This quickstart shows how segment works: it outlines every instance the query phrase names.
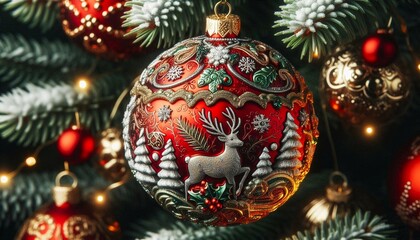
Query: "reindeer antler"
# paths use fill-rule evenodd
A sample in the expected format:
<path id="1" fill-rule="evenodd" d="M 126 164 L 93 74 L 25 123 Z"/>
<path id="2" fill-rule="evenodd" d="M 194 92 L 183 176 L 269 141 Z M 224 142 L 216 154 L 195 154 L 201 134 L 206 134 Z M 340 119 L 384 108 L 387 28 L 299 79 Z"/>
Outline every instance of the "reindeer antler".
<path id="1" fill-rule="evenodd" d="M 238 118 L 238 122 L 236 125 L 236 116 L 232 108 L 230 107 L 229 107 L 225 110 L 227 110 L 227 113 L 223 112 L 223 115 L 232 121 L 232 124 L 228 123 L 230 122 L 227 123 L 231 130 L 231 133 L 236 133 L 241 124 L 241 120 L 242 119 Z"/>
<path id="2" fill-rule="evenodd" d="M 206 118 L 204 109 L 203 108 L 201 112 L 199 112 L 200 118 L 200 119 L 204 124 L 203 126 L 206 128 L 208 133 L 221 136 L 226 136 L 226 133 L 224 132 L 222 124 L 218 122 L 217 118 L 215 119 L 213 124 L 212 119 L 211 112 L 209 111 Z"/>

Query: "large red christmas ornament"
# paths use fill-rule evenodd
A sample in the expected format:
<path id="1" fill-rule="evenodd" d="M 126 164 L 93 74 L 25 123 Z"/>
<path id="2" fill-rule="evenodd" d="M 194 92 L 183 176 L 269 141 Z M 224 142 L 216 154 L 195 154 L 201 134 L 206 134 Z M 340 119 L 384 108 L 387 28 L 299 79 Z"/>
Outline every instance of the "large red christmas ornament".
<path id="1" fill-rule="evenodd" d="M 310 167 L 318 134 L 317 127 L 318 121 L 313 108 L 313 98 L 302 77 L 280 53 L 261 42 L 237 37 L 240 29 L 240 21 L 238 16 L 228 14 L 207 17 L 207 35 L 186 40 L 163 53 L 144 70 L 131 93 L 132 97 L 125 114 L 123 135 L 127 159 L 135 177 L 152 197 L 178 218 L 209 225 L 229 225 L 254 222 L 264 217 L 287 201 L 294 193 L 308 172 Z"/>
<path id="2" fill-rule="evenodd" d="M 396 59 L 398 52 L 398 46 L 392 34 L 383 32 L 380 32 L 367 37 L 364 41 L 361 48 L 362 52 L 362 57 L 365 63 L 373 67 L 385 67 L 392 63 Z"/>
<path id="3" fill-rule="evenodd" d="M 420 158 L 420 137 L 417 137 L 411 146 L 411 147 L 407 153 L 405 159 L 398 159 L 397 166 L 393 167 L 393 171 L 390 183 L 391 194 L 394 204 L 396 212 L 405 223 L 416 230 L 420 230 Z"/>
<path id="4" fill-rule="evenodd" d="M 88 205 L 80 201 L 80 192 L 77 186 L 77 182 L 75 177 L 71 172 L 63 171 L 57 177 L 57 184 L 53 188 L 53 196 L 54 202 L 41 207 L 35 214 L 26 221 L 17 236 L 16 240 L 102 240 L 121 239 L 121 231 L 118 223 L 109 216 L 94 211 Z M 73 178 L 74 183 L 70 186 L 62 185 L 60 179 L 67 176 Z"/>
<path id="5" fill-rule="evenodd" d="M 81 45 L 88 51 L 100 56 L 111 59 L 123 59 L 141 51 L 140 47 L 132 43 L 134 39 L 123 37 L 129 30 L 122 27 L 123 20 L 121 18 L 124 12 L 128 10 L 124 5 L 126 0 L 63 0 L 60 6 L 61 10 L 62 25 L 67 35 Z"/>
<path id="6" fill-rule="evenodd" d="M 405 109 L 409 94 L 410 82 L 406 75 L 403 72 L 400 66 L 393 64 L 383 68 L 375 68 L 364 64 L 360 54 L 360 45 L 353 44 L 337 48 L 335 52 L 327 59 L 322 70 L 321 87 L 327 102 L 332 110 L 342 119 L 353 124 L 384 124 L 396 118 Z"/>
<path id="7" fill-rule="evenodd" d="M 91 133 L 88 130 L 76 127 L 72 127 L 62 132 L 57 141 L 57 147 L 59 152 L 63 159 L 71 164 L 77 164 L 85 162 L 90 159 L 93 155 L 95 151 L 95 139 Z"/>

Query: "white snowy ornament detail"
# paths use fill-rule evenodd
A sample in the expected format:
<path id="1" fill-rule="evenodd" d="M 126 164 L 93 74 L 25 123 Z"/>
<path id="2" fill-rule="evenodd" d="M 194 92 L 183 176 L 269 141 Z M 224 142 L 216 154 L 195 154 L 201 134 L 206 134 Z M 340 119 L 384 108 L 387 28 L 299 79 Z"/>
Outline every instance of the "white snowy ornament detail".
<path id="1" fill-rule="evenodd" d="M 229 58 L 229 49 L 221 45 L 217 46 L 211 46 L 210 49 L 209 53 L 205 56 L 208 58 L 209 62 L 207 63 L 212 64 L 217 67 L 220 64 L 225 64 Z"/>
<path id="2" fill-rule="evenodd" d="M 241 71 L 247 73 L 247 74 L 255 71 L 256 67 L 255 66 L 255 61 L 253 60 L 249 57 L 242 57 L 239 62 L 239 64 L 238 66 Z"/>
<path id="3" fill-rule="evenodd" d="M 253 120 L 252 123 L 254 127 L 254 130 L 258 131 L 259 133 L 263 133 L 267 131 L 269 129 L 270 125 L 270 119 L 266 118 L 265 115 L 261 114 L 257 115 L 256 115 Z"/>
<path id="4" fill-rule="evenodd" d="M 272 166 L 271 168 L 272 163 L 270 162 L 270 158 L 269 151 L 267 147 L 265 147 L 259 158 L 260 159 L 256 167 L 258 167 L 257 168 L 252 175 L 252 177 L 256 177 L 260 178 L 264 177 L 269 174 L 273 171 Z"/>
<path id="5" fill-rule="evenodd" d="M 283 137 L 281 141 L 280 155 L 276 156 L 276 162 L 273 169 L 285 171 L 291 175 L 297 176 L 301 173 L 299 169 L 303 166 L 300 160 L 301 154 L 299 150 L 303 147 L 302 143 L 300 141 L 300 136 L 297 131 L 299 127 L 295 124 L 293 116 L 288 111 L 287 118 L 285 122 L 285 127 L 283 131 Z"/>
<path id="6" fill-rule="evenodd" d="M 159 108 L 158 113 L 158 117 L 161 122 L 165 121 L 165 122 L 170 119 L 172 111 L 172 109 L 170 109 L 169 105 L 163 105 L 163 107 Z"/>
<path id="7" fill-rule="evenodd" d="M 396 206 L 395 209 L 397 213 L 401 218 L 404 221 L 414 226 L 418 226 L 420 223 L 420 201 L 418 200 L 413 201 L 411 204 L 408 204 L 408 199 L 410 196 L 410 190 L 412 189 L 411 182 L 409 181 L 404 185 L 404 189 L 400 196 L 399 202 Z"/>
<path id="8" fill-rule="evenodd" d="M 140 129 L 139 137 L 138 141 L 136 143 L 137 148 L 133 151 L 136 157 L 134 159 L 134 163 L 130 164 L 133 170 L 134 175 L 140 182 L 148 184 L 156 184 L 157 180 L 156 177 L 156 173 L 152 167 L 151 166 L 151 161 L 149 157 L 149 153 L 147 149 L 146 144 L 145 134 L 144 128 Z"/>
<path id="9" fill-rule="evenodd" d="M 182 66 L 172 66 L 169 70 L 166 76 L 169 81 L 173 81 L 179 79 L 183 74 L 184 70 Z"/>
<path id="10" fill-rule="evenodd" d="M 178 189 L 183 187 L 184 186 L 180 179 L 181 179 L 180 175 L 178 172 L 178 167 L 176 161 L 176 157 L 174 154 L 174 150 L 171 139 L 169 139 L 166 143 L 164 150 L 162 154 L 161 162 L 158 166 L 162 169 L 161 170 L 158 174 L 159 180 L 157 184 L 159 188 L 167 188 Z"/>

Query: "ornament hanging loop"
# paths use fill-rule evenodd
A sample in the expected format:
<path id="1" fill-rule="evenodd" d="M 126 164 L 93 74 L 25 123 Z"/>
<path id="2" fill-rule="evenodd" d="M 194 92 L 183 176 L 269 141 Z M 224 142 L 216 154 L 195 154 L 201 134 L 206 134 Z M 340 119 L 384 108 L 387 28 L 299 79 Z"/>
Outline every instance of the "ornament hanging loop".
<path id="1" fill-rule="evenodd" d="M 53 194 L 53 198 L 56 205 L 59 206 L 63 205 L 65 203 L 75 204 L 79 202 L 80 200 L 80 193 L 78 188 L 77 187 L 78 183 L 77 178 L 72 172 L 66 170 L 61 172 L 56 176 L 55 183 L 55 185 L 52 190 Z M 64 177 L 68 177 L 72 180 L 71 184 L 66 185 L 61 182 Z"/>
<path id="2" fill-rule="evenodd" d="M 232 8 L 231 4 L 226 0 L 222 0 L 218 2 L 217 2 L 215 6 L 214 7 L 214 12 L 217 18 L 226 18 L 231 14 Z M 229 11 L 225 14 L 219 15 L 219 10 L 217 9 L 223 5 L 227 6 L 228 10 Z"/>
<path id="3" fill-rule="evenodd" d="M 77 177 L 71 172 L 66 170 L 61 172 L 56 176 L 55 183 L 55 185 L 58 186 L 63 186 L 63 183 L 62 185 L 61 181 L 66 176 L 71 178 L 72 182 L 70 186 L 72 187 L 70 188 L 76 188 L 78 184 L 78 182 Z"/>
<path id="4" fill-rule="evenodd" d="M 348 180 L 346 176 L 342 173 L 339 171 L 335 171 L 331 173 L 329 181 L 330 186 L 338 186 L 344 188 L 348 187 Z"/>

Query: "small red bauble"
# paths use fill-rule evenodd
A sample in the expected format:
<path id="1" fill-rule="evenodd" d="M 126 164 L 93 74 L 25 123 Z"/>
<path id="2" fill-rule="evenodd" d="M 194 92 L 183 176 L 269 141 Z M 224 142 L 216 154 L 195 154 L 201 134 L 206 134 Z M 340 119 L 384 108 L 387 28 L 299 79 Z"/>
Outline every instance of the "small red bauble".
<path id="1" fill-rule="evenodd" d="M 123 135 L 126 157 L 134 176 L 154 199 L 178 218 L 208 225 L 220 226 L 250 223 L 263 218 L 286 202 L 309 171 L 316 144 L 318 120 L 314 112 L 312 95 L 301 76 L 283 55 L 264 43 L 246 38 L 237 38 L 241 23 L 236 15 L 221 16 L 214 15 L 207 18 L 207 36 L 192 38 L 179 43 L 163 53 L 145 69 L 131 92 L 132 97 L 125 114 Z"/>
<path id="2" fill-rule="evenodd" d="M 88 130 L 75 127 L 73 127 L 64 131 L 58 138 L 57 143 L 58 150 L 63 159 L 71 164 L 77 164 L 85 162 L 90 159 L 93 155 L 95 151 L 95 139 L 91 133 Z"/>
<path id="3" fill-rule="evenodd" d="M 123 20 L 121 18 L 127 9 L 124 5 L 126 0 L 64 0 L 60 6 L 61 10 L 62 25 L 67 35 L 81 45 L 88 51 L 95 54 L 106 58 L 115 60 L 128 58 L 130 56 L 141 51 L 140 47 L 132 43 L 134 39 L 125 37 L 124 36 L 129 30 L 122 27 Z"/>
<path id="4" fill-rule="evenodd" d="M 420 230 L 420 137 L 417 137 L 412 143 L 404 159 L 399 159 L 394 168 L 393 166 L 390 181 L 391 197 L 395 207 L 396 212 L 405 223 L 416 230 Z"/>
<path id="5" fill-rule="evenodd" d="M 362 45 L 362 56 L 365 63 L 371 66 L 376 67 L 385 67 L 392 63 L 396 58 L 398 51 L 398 47 L 396 42 L 394 38 L 391 34 L 387 33 L 377 33 L 366 38 Z"/>

